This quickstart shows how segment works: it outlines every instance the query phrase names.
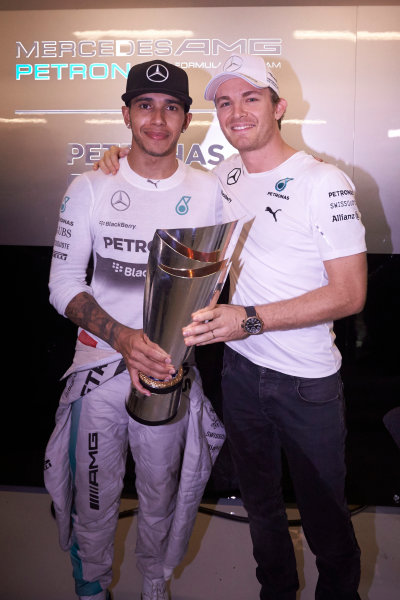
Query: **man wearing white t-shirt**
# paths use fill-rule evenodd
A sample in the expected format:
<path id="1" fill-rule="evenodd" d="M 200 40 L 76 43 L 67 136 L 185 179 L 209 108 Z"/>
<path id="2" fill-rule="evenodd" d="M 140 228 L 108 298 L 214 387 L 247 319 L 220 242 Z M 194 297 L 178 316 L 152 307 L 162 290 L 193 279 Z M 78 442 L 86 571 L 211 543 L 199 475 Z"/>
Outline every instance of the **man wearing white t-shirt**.
<path id="1" fill-rule="evenodd" d="M 159 59 L 133 66 L 129 73 L 122 111 L 125 124 L 132 132 L 132 147 L 116 177 L 108 177 L 99 171 L 85 173 L 75 179 L 68 189 L 61 206 L 50 276 L 50 299 L 55 308 L 79 327 L 76 351 L 56 417 L 56 426 L 46 450 L 45 465 L 45 484 L 53 499 L 62 549 L 70 551 L 77 596 L 85 600 L 108 600 L 111 596 L 108 587 L 112 579 L 113 545 L 125 470 L 128 444 L 135 462 L 135 484 L 139 500 L 137 546 L 137 566 L 143 577 L 142 600 L 168 600 L 166 581 L 185 553 L 199 503 L 218 450 L 215 440 L 209 446 L 203 428 L 209 416 L 222 441 L 225 433 L 203 393 L 197 372 L 193 367 L 186 372 L 180 408 L 176 417 L 165 425 L 149 426 L 130 418 L 125 407 L 132 385 L 145 395 L 151 395 L 138 379 L 138 372 L 162 380 L 170 379 L 176 369 L 167 353 L 143 334 L 143 295 L 149 248 L 157 228 L 195 228 L 220 223 L 220 191 L 217 178 L 189 167 L 176 159 L 178 138 L 191 121 L 187 74 L 181 69 Z M 93 257 L 93 275 L 87 281 L 87 266 Z"/>
<path id="2" fill-rule="evenodd" d="M 279 95 L 277 82 L 260 57 L 238 55 L 229 58 L 220 73 L 213 77 L 206 88 L 205 98 L 214 101 L 222 131 L 239 153 L 219 165 L 215 170 L 224 188 L 224 219 L 244 218 L 245 223 L 230 272 L 231 304 L 195 312 L 192 323 L 184 330 L 187 346 L 226 342 L 223 373 L 223 415 L 232 457 L 237 469 L 243 502 L 248 512 L 261 600 L 295 600 L 299 585 L 281 486 L 281 451 L 287 457 L 306 538 L 316 558 L 319 575 L 315 596 L 317 600 L 356 600 L 360 574 L 360 556 L 344 494 L 345 474 L 344 448 L 346 434 L 342 385 L 339 372 L 341 356 L 334 342 L 333 321 L 362 310 L 366 293 L 366 264 L 364 232 L 355 200 L 353 184 L 343 172 L 289 146 L 280 136 L 280 121 L 288 104 Z"/>

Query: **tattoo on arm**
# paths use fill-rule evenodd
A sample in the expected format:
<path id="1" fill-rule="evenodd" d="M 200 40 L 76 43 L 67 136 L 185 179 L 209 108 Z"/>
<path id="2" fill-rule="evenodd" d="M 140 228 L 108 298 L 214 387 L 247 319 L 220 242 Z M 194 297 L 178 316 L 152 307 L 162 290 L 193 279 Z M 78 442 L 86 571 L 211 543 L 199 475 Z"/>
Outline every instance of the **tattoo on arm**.
<path id="1" fill-rule="evenodd" d="M 107 312 L 102 309 L 93 296 L 86 292 L 82 292 L 73 298 L 69 303 L 66 309 L 65 314 L 72 322 L 99 337 L 114 347 L 115 340 L 118 332 L 123 325 L 111 317 Z"/>

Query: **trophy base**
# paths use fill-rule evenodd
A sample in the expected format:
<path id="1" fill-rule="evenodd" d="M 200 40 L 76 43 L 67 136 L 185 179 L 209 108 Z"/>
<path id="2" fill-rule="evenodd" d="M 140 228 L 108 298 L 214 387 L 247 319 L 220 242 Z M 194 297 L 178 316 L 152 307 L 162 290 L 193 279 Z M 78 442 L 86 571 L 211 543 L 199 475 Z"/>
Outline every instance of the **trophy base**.
<path id="1" fill-rule="evenodd" d="M 130 417 L 139 423 L 147 425 L 154 426 L 166 424 L 175 418 L 179 408 L 181 393 L 181 386 L 171 392 L 159 394 L 153 393 L 149 396 L 144 395 L 133 388 L 131 393 L 126 403 L 126 409 Z"/>

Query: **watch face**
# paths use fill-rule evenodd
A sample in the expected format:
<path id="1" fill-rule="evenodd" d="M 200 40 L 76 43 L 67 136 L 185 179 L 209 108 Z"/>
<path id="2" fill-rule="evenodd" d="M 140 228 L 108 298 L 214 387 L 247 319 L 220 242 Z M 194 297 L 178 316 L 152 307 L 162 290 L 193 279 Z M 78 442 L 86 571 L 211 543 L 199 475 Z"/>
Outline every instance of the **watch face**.
<path id="1" fill-rule="evenodd" d="M 262 327 L 262 323 L 258 317 L 248 317 L 245 323 L 244 329 L 245 329 L 247 333 L 252 334 L 257 334 L 261 332 Z"/>

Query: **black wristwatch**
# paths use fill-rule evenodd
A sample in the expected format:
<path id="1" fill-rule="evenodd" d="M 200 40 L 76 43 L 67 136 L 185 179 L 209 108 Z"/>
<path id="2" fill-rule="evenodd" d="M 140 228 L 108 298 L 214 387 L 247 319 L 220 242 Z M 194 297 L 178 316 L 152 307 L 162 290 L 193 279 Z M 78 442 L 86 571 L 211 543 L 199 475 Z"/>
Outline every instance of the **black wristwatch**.
<path id="1" fill-rule="evenodd" d="M 256 335 L 262 333 L 263 326 L 264 324 L 261 318 L 257 314 L 254 306 L 248 306 L 244 307 L 246 312 L 246 318 L 242 321 L 241 326 L 247 334 Z"/>

